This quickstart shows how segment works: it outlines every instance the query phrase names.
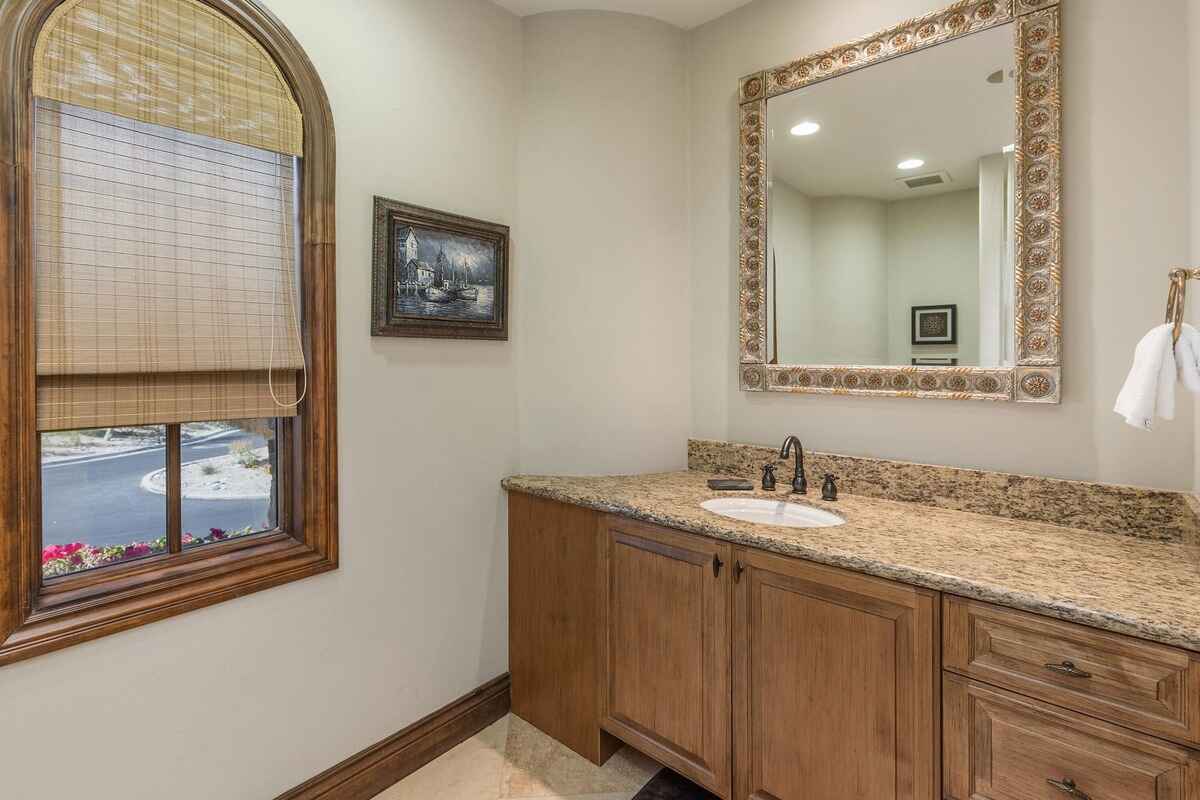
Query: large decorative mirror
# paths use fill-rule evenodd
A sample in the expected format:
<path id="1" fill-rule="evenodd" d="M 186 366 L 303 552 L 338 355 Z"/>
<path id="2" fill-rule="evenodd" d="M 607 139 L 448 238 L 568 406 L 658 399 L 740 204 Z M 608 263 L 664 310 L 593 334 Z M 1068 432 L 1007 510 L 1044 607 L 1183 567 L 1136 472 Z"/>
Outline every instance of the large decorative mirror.
<path id="1" fill-rule="evenodd" d="M 1061 371 L 1061 279 L 1059 9 L 1056 0 L 969 0 L 885 31 L 743 79 L 740 84 L 740 380 L 744 390 L 907 396 L 1059 403 Z"/>

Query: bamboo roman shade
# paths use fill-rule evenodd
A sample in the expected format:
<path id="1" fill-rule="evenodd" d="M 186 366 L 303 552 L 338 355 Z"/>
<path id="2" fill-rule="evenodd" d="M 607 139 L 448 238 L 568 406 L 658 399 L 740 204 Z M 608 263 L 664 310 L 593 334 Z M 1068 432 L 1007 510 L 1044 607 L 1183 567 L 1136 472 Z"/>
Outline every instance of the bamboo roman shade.
<path id="1" fill-rule="evenodd" d="M 197 0 L 67 0 L 53 11 L 35 46 L 33 88 L 35 95 L 197 134 L 297 156 L 302 155 L 302 115 L 277 65 L 255 40 L 233 22 Z"/>
<path id="2" fill-rule="evenodd" d="M 301 126 L 296 106 L 272 61 L 241 29 L 195 0 L 77 0 L 58 7 L 39 40 L 36 54 L 34 136 L 34 243 L 39 430 L 54 430 L 294 415 L 299 372 L 303 367 L 296 293 L 296 164 Z"/>

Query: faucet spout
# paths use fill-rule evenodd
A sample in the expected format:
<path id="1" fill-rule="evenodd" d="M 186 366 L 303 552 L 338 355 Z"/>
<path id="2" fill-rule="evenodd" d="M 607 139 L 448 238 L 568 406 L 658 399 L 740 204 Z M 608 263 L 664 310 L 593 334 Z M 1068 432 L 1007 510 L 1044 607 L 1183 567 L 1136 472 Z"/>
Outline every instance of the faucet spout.
<path id="1" fill-rule="evenodd" d="M 793 446 L 795 447 L 795 470 L 792 485 L 792 493 L 807 494 L 807 483 L 804 466 L 804 452 L 802 442 L 794 435 L 789 435 L 781 447 L 780 454 L 780 459 L 787 459 L 791 453 Z"/>

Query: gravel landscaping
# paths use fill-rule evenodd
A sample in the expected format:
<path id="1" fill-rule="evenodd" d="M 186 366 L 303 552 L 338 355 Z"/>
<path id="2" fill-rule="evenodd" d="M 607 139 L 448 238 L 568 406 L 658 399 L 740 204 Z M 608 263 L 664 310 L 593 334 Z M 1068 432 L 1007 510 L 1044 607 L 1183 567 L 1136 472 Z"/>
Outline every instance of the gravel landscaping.
<path id="1" fill-rule="evenodd" d="M 270 497 L 272 477 L 269 465 L 267 448 L 263 447 L 240 454 L 232 454 L 189 463 L 182 467 L 182 496 L 187 499 L 209 500 L 258 499 Z M 146 475 L 141 483 L 143 489 L 158 494 L 166 494 L 165 470 L 160 469 Z M 247 455 L 253 458 L 254 466 L 245 466 L 250 459 Z"/>

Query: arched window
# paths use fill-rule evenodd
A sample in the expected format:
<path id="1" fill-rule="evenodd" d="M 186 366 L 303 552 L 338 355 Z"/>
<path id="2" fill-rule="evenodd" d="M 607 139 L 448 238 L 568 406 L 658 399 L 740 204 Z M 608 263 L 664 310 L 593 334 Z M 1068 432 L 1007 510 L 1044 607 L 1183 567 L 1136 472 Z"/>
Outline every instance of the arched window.
<path id="1" fill-rule="evenodd" d="M 313 66 L 281 24 L 252 0 L 9 0 L 0 14 L 0 256 L 0 346 L 0 442 L 7 456 L 0 468 L 0 664 L 337 567 L 334 305 L 333 128 L 327 99 Z"/>

